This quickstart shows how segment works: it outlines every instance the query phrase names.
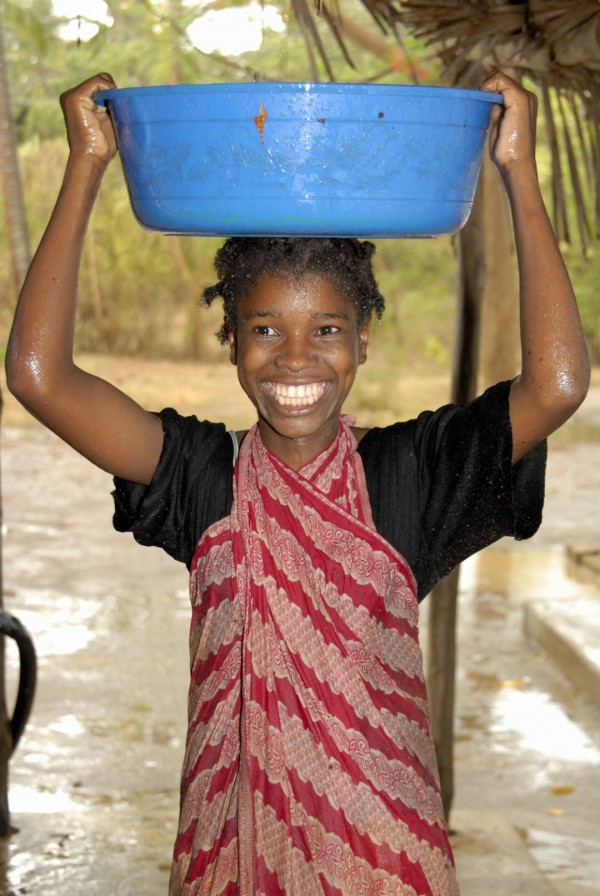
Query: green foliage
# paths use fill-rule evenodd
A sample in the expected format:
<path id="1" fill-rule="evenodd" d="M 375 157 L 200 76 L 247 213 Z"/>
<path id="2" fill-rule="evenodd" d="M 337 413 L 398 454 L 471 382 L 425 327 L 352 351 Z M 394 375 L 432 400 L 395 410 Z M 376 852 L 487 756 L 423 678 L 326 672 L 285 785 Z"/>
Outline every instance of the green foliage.
<path id="1" fill-rule="evenodd" d="M 90 225 L 81 269 L 77 343 L 79 350 L 168 357 L 225 358 L 213 334 L 220 323 L 218 308 L 209 313 L 199 307 L 202 288 L 215 282 L 211 263 L 220 240 L 168 237 L 144 230 L 134 219 L 118 160 L 109 168 Z M 454 299 L 453 253 L 450 239 L 411 241 L 386 240 L 377 242 L 376 273 L 388 304 L 382 327 L 374 326 L 375 337 L 390 358 L 431 356 L 432 345 L 445 345 L 452 327 Z M 48 219 L 59 187 L 67 151 L 64 139 L 31 141 L 21 149 L 21 163 L 27 198 L 27 211 L 33 245 L 37 244 Z M 14 302 L 3 304 L 0 324 L 6 333 Z M 7 264 L 0 266 L 0 288 L 9 293 Z M 8 259 L 5 235 L 0 231 L 0 258 Z M 443 361 L 443 353 L 436 349 L 434 361 Z"/>
<path id="2" fill-rule="evenodd" d="M 376 240 L 375 267 L 380 288 L 386 299 L 386 310 L 381 328 L 374 327 L 374 337 L 381 346 L 381 350 L 391 359 L 417 365 L 427 358 L 428 366 L 440 364 L 452 347 L 455 309 L 455 262 L 452 240 L 447 237 L 429 240 Z M 437 345 L 438 351 L 432 350 Z"/>
<path id="3" fill-rule="evenodd" d="M 583 328 L 590 353 L 594 364 L 600 363 L 600 266 L 598 259 L 597 249 L 589 249 L 585 258 L 580 250 L 571 246 L 563 246 L 562 251 L 575 288 L 582 319 Z"/>
<path id="4" fill-rule="evenodd" d="M 301 34 L 289 15 L 287 3 L 278 3 L 289 28 L 284 36 L 266 30 L 261 50 L 231 59 L 201 52 L 191 46 L 184 30 L 199 10 L 181 0 L 106 0 L 115 24 L 101 26 L 96 37 L 87 42 L 65 42 L 59 35 L 50 0 L 4 0 L 3 21 L 14 116 L 21 145 L 22 170 L 32 245 L 37 245 L 58 191 L 66 156 L 64 129 L 58 99 L 61 92 L 99 70 L 109 70 L 121 86 L 168 83 L 245 80 L 249 79 L 308 80 L 310 71 Z M 219 309 L 198 310 L 202 287 L 213 282 L 212 261 L 218 241 L 166 237 L 143 230 L 133 218 L 118 161 L 109 168 L 91 224 L 82 267 L 77 343 L 80 350 L 172 357 L 225 357 L 213 335 L 219 323 Z M 382 327 L 373 326 L 374 348 L 394 362 L 446 367 L 452 351 L 455 307 L 455 257 L 452 239 L 379 241 L 375 269 L 388 306 Z M 366 80 L 438 82 L 439 72 L 426 47 L 407 37 L 394 66 L 349 43 L 354 67 L 348 64 L 323 21 L 316 24 L 338 80 Z M 596 362 L 600 361 L 600 272 L 598 264 L 584 260 L 577 249 L 565 250 L 579 298 L 589 343 Z M 5 297 L 11 295 L 9 254 L 4 226 L 0 223 L 0 289 Z M 362 3 L 348 0 L 342 9 L 365 26 L 373 27 Z M 0 308 L 0 330 L 6 334 L 15 299 Z M 210 7 L 232 6 L 224 0 L 214 0 Z M 319 77 L 327 77 L 319 63 Z M 545 189 L 551 186 L 545 172 Z"/>

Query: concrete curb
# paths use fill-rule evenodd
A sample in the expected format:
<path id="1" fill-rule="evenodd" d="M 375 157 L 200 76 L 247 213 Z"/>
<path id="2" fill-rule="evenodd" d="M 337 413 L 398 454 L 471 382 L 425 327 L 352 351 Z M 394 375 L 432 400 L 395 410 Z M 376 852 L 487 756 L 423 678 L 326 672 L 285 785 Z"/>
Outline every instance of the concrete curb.
<path id="1" fill-rule="evenodd" d="M 523 840 L 507 819 L 499 814 L 457 809 L 451 816 L 451 828 L 454 832 L 451 837 L 458 874 L 461 896 L 551 896 L 556 896 L 556 892 L 546 880 L 531 856 Z"/>
<path id="2" fill-rule="evenodd" d="M 581 597 L 566 601 L 562 599 L 536 601 L 526 604 L 524 611 L 524 634 L 547 653 L 574 685 L 578 688 L 596 705 L 600 707 L 600 597 Z"/>

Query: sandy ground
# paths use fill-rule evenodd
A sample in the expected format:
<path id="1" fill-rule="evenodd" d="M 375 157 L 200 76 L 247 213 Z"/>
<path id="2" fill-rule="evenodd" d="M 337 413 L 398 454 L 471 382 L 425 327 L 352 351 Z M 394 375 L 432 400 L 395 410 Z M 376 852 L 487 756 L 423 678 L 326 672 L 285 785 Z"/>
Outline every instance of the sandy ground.
<path id="1" fill-rule="evenodd" d="M 39 659 L 39 687 L 31 721 L 11 764 L 11 810 L 18 833 L 2 845 L 0 894 L 158 895 L 165 893 L 177 808 L 177 790 L 185 727 L 188 606 L 185 570 L 156 550 L 144 550 L 111 529 L 110 480 L 29 419 L 9 398 L 5 407 L 2 449 L 5 537 L 5 605 L 25 623 L 34 637 Z M 558 896 L 592 896 L 600 878 L 600 713 L 522 636 L 522 614 L 525 601 L 546 597 L 598 596 L 598 583 L 575 576 L 564 558 L 566 542 L 600 537 L 600 376 L 596 374 L 590 396 L 572 424 L 551 441 L 544 525 L 533 541 L 519 545 L 505 541 L 464 565 L 461 581 L 458 693 L 456 713 L 456 809 L 500 812 L 518 829 Z M 95 366 L 151 408 L 168 404 L 240 427 L 248 424 L 252 415 L 229 366 L 161 365 L 96 359 Z M 445 401 L 447 384 L 441 379 L 402 382 L 407 403 L 424 390 L 424 406 Z M 15 656 L 8 655 L 14 677 Z M 423 617 L 425 647 L 427 619 Z"/>

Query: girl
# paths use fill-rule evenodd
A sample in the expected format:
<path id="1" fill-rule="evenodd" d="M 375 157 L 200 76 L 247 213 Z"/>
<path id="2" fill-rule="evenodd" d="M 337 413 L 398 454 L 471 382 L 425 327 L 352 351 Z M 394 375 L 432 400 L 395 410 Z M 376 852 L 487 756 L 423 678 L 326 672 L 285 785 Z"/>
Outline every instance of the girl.
<path id="1" fill-rule="evenodd" d="M 258 424 L 246 433 L 228 433 L 223 425 L 183 418 L 171 409 L 151 414 L 111 385 L 88 374 L 73 364 L 72 351 L 78 271 L 87 222 L 105 169 L 117 150 L 110 118 L 91 96 L 114 85 L 109 75 L 98 75 L 62 96 L 71 153 L 57 204 L 23 287 L 7 352 L 8 386 L 30 411 L 90 460 L 115 476 L 115 526 L 132 532 L 141 543 L 159 545 L 189 566 L 192 605 L 189 725 L 182 780 L 181 811 L 170 886 L 170 894 L 387 894 L 453 896 L 458 890 L 439 791 L 417 632 L 418 599 L 461 560 L 503 535 L 524 538 L 536 532 L 542 513 L 545 438 L 572 414 L 587 394 L 589 364 L 573 292 L 542 203 L 534 160 L 535 98 L 499 72 L 486 80 L 482 89 L 502 92 L 505 104 L 494 111 L 489 151 L 503 178 L 512 209 L 520 273 L 522 372 L 514 382 L 499 384 L 465 407 L 448 407 L 384 429 L 360 430 L 341 411 L 359 365 L 366 361 L 371 314 L 381 315 L 384 306 L 371 270 L 372 244 L 355 240 L 231 239 L 216 256 L 218 284 L 204 293 L 207 304 L 220 295 L 225 305 L 221 337 L 257 412 Z"/>

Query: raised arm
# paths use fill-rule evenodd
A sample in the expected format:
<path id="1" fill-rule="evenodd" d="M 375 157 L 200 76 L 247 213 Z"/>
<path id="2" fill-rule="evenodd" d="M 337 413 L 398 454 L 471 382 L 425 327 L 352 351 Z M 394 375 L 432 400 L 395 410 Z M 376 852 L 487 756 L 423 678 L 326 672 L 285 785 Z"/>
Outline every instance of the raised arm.
<path id="1" fill-rule="evenodd" d="M 570 417 L 585 398 L 589 384 L 590 366 L 573 289 L 550 223 L 540 191 L 535 160 L 535 127 L 537 111 L 537 98 L 501 72 L 485 80 L 482 89 L 503 93 L 504 108 L 496 107 L 490 135 L 490 154 L 502 176 L 511 207 L 516 244 L 520 283 L 521 373 L 512 386 L 510 398 L 510 413 L 513 436 L 513 461 L 517 461 Z"/>
<path id="2" fill-rule="evenodd" d="M 96 91 L 116 86 L 109 75 L 99 74 L 61 96 L 70 151 L 62 185 L 52 216 L 33 260 L 20 295 L 7 350 L 6 366 L 8 387 L 30 412 L 92 462 L 111 473 L 144 484 L 149 482 L 156 467 L 162 444 L 162 429 L 160 421 L 111 384 L 86 372 L 73 363 L 73 346 L 78 278 L 85 234 L 92 209 L 106 168 L 116 152 L 116 141 L 111 121 L 105 110 L 94 103 L 92 97 Z"/>

